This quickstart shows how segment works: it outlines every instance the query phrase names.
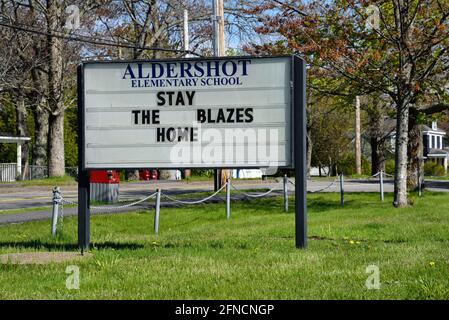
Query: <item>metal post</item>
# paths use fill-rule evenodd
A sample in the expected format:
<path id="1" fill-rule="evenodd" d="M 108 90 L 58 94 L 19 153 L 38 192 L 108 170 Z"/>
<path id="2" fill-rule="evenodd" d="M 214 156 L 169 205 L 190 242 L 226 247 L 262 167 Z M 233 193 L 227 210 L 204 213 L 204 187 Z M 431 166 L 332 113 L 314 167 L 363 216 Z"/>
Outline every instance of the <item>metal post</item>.
<path id="1" fill-rule="evenodd" d="M 214 190 L 215 192 L 219 190 L 220 186 L 219 171 L 216 169 L 214 169 Z"/>
<path id="2" fill-rule="evenodd" d="M 229 219 L 230 217 L 230 207 L 231 189 L 231 183 L 229 177 L 226 181 L 226 218 Z"/>
<path id="3" fill-rule="evenodd" d="M 383 171 L 381 170 L 379 175 L 380 185 L 380 198 L 383 203 L 384 201 L 384 192 L 383 175 Z"/>
<path id="4" fill-rule="evenodd" d="M 84 170 L 79 170 L 78 193 L 78 244 L 81 250 L 86 250 L 89 248 L 90 240 L 90 190 L 89 175 L 88 171 Z"/>
<path id="5" fill-rule="evenodd" d="M 21 163 L 22 161 L 22 147 L 21 143 L 18 142 L 17 145 L 17 163 L 16 176 L 13 178 L 20 177 L 22 173 Z"/>
<path id="6" fill-rule="evenodd" d="M 306 139 L 307 135 L 306 126 L 306 71 L 305 62 L 297 56 L 293 56 L 292 60 L 293 70 L 293 122 L 294 126 L 293 131 L 294 135 L 293 139 L 294 143 L 293 157 L 295 172 L 295 240 L 297 248 L 307 248 L 307 182 Z"/>
<path id="7" fill-rule="evenodd" d="M 341 201 L 341 205 L 344 206 L 344 179 L 343 174 L 340 174 L 340 185 Z"/>
<path id="8" fill-rule="evenodd" d="M 59 205 L 61 201 L 60 191 L 59 187 L 54 187 L 52 193 L 53 191 L 53 198 L 52 200 L 53 204 L 52 221 L 52 225 L 51 229 L 52 235 L 54 238 L 56 236 L 57 228 L 58 217 L 59 209 Z"/>
<path id="9" fill-rule="evenodd" d="M 84 114 L 84 96 L 83 67 L 79 65 L 77 74 L 78 98 L 78 245 L 82 253 L 89 248 L 90 240 L 90 193 L 89 172 L 84 167 L 84 163 L 85 157 L 84 152 L 85 144 L 84 129 L 85 125 Z"/>
<path id="10" fill-rule="evenodd" d="M 287 175 L 284 175 L 283 183 L 284 201 L 284 211 L 287 212 L 288 212 L 288 179 Z"/>
<path id="11" fill-rule="evenodd" d="M 158 233 L 159 224 L 160 210 L 160 205 L 161 193 L 161 189 L 157 189 L 156 201 L 155 206 L 154 227 L 154 231 L 157 236 Z"/>

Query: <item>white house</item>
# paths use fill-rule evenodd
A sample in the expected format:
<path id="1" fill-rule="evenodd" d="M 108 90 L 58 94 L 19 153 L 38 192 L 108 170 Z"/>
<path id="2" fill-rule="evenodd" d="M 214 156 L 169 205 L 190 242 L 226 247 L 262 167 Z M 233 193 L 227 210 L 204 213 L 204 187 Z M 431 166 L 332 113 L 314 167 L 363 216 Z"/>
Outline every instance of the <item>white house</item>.
<path id="1" fill-rule="evenodd" d="M 30 141 L 30 137 L 21 137 L 10 134 L 4 133 L 0 133 L 0 143 L 12 143 L 16 144 L 17 163 L 13 164 L 0 164 L 0 181 L 5 182 L 11 181 L 15 181 L 16 177 L 21 175 L 22 173 L 21 160 L 22 162 L 22 144 L 26 142 Z"/>
<path id="2" fill-rule="evenodd" d="M 424 158 L 428 161 L 432 161 L 437 163 L 445 168 L 445 173 L 447 174 L 448 163 L 449 157 L 449 151 L 444 148 L 443 140 L 446 135 L 446 132 L 438 128 L 436 121 L 433 121 L 431 127 L 423 126 L 423 154 Z"/>

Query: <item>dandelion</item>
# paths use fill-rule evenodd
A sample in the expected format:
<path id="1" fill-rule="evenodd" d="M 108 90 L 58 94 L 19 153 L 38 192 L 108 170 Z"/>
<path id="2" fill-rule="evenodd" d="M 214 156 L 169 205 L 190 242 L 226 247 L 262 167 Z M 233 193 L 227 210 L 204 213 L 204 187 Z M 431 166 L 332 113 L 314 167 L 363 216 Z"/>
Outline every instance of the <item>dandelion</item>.
<path id="1" fill-rule="evenodd" d="M 429 265 L 432 267 L 435 267 L 435 263 L 436 262 L 432 261 L 430 263 L 429 261 Z"/>
<path id="2" fill-rule="evenodd" d="M 350 244 L 354 244 L 355 242 L 352 240 L 349 241 Z"/>

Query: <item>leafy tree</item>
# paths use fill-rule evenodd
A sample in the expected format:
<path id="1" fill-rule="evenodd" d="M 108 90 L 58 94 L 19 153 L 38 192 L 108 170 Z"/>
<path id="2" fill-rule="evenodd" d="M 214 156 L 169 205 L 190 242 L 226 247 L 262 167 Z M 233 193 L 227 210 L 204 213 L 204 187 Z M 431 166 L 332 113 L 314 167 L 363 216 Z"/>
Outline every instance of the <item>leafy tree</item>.
<path id="1" fill-rule="evenodd" d="M 441 89 L 447 84 L 446 76 L 449 39 L 448 35 L 449 1 L 392 0 L 386 1 L 367 0 L 299 1 L 267 1 L 258 1 L 259 6 L 252 6 L 249 10 L 260 17 L 261 25 L 256 31 L 263 34 L 279 34 L 284 38 L 289 47 L 307 57 L 314 57 L 308 61 L 314 67 L 330 71 L 349 82 L 359 95 L 374 93 L 387 95 L 393 101 L 396 111 L 396 132 L 394 198 L 394 206 L 401 207 L 407 205 L 407 195 L 408 157 L 416 158 L 416 151 L 408 146 L 410 141 L 419 142 L 419 136 L 408 133 L 416 126 L 408 120 L 416 113 L 432 113 L 448 108 L 446 91 Z M 412 151 L 413 155 L 407 154 L 408 149 Z"/>

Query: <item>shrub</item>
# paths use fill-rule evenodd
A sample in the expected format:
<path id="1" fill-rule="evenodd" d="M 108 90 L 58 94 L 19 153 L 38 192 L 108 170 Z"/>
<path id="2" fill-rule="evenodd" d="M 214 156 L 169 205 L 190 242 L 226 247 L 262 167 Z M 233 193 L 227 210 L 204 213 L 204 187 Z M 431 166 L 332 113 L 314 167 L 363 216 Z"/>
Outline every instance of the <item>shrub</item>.
<path id="1" fill-rule="evenodd" d="M 343 173 L 345 175 L 354 175 L 356 174 L 355 161 L 355 155 L 351 154 L 347 154 L 338 164 L 338 171 L 339 173 Z M 371 165 L 370 164 L 366 159 L 362 157 L 362 174 L 369 174 L 371 169 Z"/>
<path id="2" fill-rule="evenodd" d="M 430 176 L 444 176 L 445 174 L 445 172 L 444 167 L 436 163 L 431 161 L 427 161 L 424 166 L 424 171 L 425 175 Z"/>
<path id="3" fill-rule="evenodd" d="M 214 173 L 214 170 L 210 169 L 191 169 L 191 174 L 192 176 L 207 177 L 213 177 Z"/>
<path id="4" fill-rule="evenodd" d="M 389 159 L 385 161 L 385 171 L 387 174 L 394 175 L 395 167 L 395 163 L 394 159 Z"/>

